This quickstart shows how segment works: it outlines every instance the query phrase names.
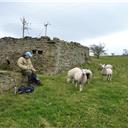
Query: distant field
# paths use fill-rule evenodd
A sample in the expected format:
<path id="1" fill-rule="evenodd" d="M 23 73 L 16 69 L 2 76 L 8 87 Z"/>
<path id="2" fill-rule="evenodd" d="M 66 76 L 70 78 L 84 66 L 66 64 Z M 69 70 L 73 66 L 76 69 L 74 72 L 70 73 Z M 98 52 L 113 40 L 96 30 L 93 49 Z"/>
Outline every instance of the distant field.
<path id="1" fill-rule="evenodd" d="M 79 92 L 78 88 L 76 88 L 71 84 L 66 84 L 66 72 L 64 73 L 51 76 L 40 75 L 43 85 L 36 88 L 34 92 L 31 94 L 14 95 L 12 91 L 11 92 L 0 95 L 0 128 L 128 128 L 128 57 L 118 56 L 112 57 L 103 57 L 99 59 L 92 58 L 87 65 L 80 65 L 84 68 L 90 68 L 93 72 L 94 75 L 92 81 L 84 88 L 83 92 Z M 111 82 L 106 81 L 101 79 L 101 76 L 98 69 L 98 63 L 108 63 L 114 65 L 113 72 L 113 78 Z"/>

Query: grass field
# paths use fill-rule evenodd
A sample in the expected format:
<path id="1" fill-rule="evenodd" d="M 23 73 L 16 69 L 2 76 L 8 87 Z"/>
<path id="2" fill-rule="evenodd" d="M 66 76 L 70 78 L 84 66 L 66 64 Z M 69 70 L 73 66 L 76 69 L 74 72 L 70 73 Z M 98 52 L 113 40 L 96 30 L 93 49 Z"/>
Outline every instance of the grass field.
<path id="1" fill-rule="evenodd" d="M 8 92 L 4 94 L 0 95 L 0 128 L 128 128 L 128 57 L 119 56 L 115 57 L 103 57 L 100 59 L 91 59 L 88 64 L 81 66 L 84 68 L 90 68 L 93 72 L 93 78 L 91 82 L 84 88 L 83 92 L 79 92 L 78 88 L 76 88 L 71 84 L 66 84 L 66 72 L 64 73 L 51 76 L 40 75 L 43 85 L 39 87 L 36 87 L 34 92 L 30 94 L 14 95 L 12 91 Z M 113 78 L 111 82 L 105 81 L 107 80 L 102 80 L 98 68 L 98 63 L 108 63 L 114 65 L 113 72 Z"/>

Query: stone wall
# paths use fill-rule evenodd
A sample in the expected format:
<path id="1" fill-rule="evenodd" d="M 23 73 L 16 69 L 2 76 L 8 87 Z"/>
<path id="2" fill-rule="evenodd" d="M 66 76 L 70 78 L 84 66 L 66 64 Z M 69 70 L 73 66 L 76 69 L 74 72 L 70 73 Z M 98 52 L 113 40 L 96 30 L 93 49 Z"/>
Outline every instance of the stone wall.
<path id="1" fill-rule="evenodd" d="M 75 66 L 79 66 L 81 64 L 86 63 L 88 58 L 89 58 L 89 50 L 88 48 L 83 46 L 78 43 L 74 42 L 70 42 L 70 43 L 59 39 L 54 37 L 52 41 L 49 37 L 34 38 L 28 37 L 23 38 L 25 39 L 18 39 L 9 37 L 5 37 L 0 39 L 0 69 L 17 70 L 15 71 L 19 70 L 16 63 L 18 58 L 26 51 L 31 51 L 33 52 L 33 56 L 32 61 L 34 66 L 37 70 L 38 72 L 50 74 L 53 73 L 57 73 L 64 70 L 68 69 Z"/>
<path id="2" fill-rule="evenodd" d="M 17 86 L 19 86 L 21 83 L 22 78 L 20 73 L 16 72 L 1 70 L 0 71 L 0 94 L 7 91 L 12 90 L 14 91 L 14 87 Z"/>

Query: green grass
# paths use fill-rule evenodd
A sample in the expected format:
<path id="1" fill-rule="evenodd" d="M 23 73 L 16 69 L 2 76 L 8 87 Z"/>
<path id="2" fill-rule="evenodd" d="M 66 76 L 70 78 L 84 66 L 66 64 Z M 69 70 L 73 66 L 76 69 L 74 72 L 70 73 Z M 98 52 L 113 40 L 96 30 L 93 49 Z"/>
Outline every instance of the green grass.
<path id="1" fill-rule="evenodd" d="M 84 88 L 83 92 L 79 92 L 78 88 L 76 88 L 71 84 L 66 84 L 66 72 L 64 73 L 51 76 L 40 75 L 43 85 L 39 87 L 35 88 L 34 92 L 30 94 L 14 95 L 12 91 L 8 92 L 4 94 L 0 95 L 0 128 L 128 128 L 128 70 L 127 72 L 128 66 L 128 57 L 103 57 L 98 60 L 93 58 L 88 64 L 81 66 L 84 68 L 90 68 L 93 72 L 93 78 L 91 82 Z M 113 78 L 111 82 L 106 81 L 101 79 L 100 73 L 98 69 L 98 63 L 108 63 L 114 65 L 113 74 Z"/>

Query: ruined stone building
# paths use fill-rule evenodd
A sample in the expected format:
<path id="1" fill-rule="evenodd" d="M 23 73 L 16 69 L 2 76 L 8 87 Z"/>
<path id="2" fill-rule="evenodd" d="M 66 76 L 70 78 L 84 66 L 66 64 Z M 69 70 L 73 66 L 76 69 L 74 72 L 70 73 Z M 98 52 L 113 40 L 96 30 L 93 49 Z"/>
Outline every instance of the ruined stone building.
<path id="1" fill-rule="evenodd" d="M 64 70 L 71 68 L 75 66 L 79 66 L 81 64 L 86 63 L 89 56 L 89 51 L 88 47 L 83 46 L 78 43 L 72 42 L 69 43 L 69 42 L 64 41 L 54 37 L 52 41 L 49 37 L 34 38 L 28 37 L 23 38 L 25 39 L 20 39 L 8 37 L 6 37 L 0 39 L 0 69 L 19 70 L 17 64 L 17 59 L 26 51 L 32 51 L 33 55 L 32 62 L 34 66 L 37 70 L 38 72 L 50 74 L 48 73 L 57 73 Z"/>

